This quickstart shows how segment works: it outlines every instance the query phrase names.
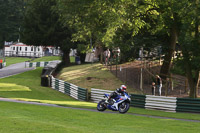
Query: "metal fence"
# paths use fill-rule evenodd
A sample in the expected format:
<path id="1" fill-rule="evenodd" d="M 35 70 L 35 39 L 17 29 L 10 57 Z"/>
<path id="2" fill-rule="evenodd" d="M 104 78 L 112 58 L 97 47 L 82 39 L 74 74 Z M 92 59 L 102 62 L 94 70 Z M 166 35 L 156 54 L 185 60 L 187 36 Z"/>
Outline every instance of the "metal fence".
<path id="1" fill-rule="evenodd" d="M 41 57 L 45 56 L 44 52 L 40 53 L 42 52 L 31 52 L 17 51 L 5 51 L 5 56 L 10 57 Z"/>

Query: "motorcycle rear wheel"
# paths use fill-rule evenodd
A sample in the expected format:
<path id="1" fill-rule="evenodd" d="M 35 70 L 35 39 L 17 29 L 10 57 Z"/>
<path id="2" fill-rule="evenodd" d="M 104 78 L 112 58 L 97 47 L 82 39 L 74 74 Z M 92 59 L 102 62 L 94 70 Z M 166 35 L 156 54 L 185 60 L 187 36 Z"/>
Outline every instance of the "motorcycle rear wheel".
<path id="1" fill-rule="evenodd" d="M 97 106 L 97 110 L 99 111 L 103 111 L 106 110 L 105 104 L 105 100 L 103 100 L 99 102 Z"/>
<path id="2" fill-rule="evenodd" d="M 119 107 L 119 113 L 125 113 L 129 110 L 130 104 L 126 102 L 124 102 L 120 104 Z"/>

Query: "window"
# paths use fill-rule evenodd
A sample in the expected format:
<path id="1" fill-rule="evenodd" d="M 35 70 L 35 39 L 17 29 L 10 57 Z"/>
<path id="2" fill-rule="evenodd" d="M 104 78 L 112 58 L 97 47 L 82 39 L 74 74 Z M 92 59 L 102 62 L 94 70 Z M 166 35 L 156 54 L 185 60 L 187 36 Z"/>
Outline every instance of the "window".
<path id="1" fill-rule="evenodd" d="M 15 50 L 15 47 L 13 47 L 13 50 Z"/>
<path id="2" fill-rule="evenodd" d="M 22 47 L 20 47 L 20 52 L 22 49 Z"/>
<path id="3" fill-rule="evenodd" d="M 33 47 L 31 47 L 31 51 L 33 51 Z"/>
<path id="4" fill-rule="evenodd" d="M 38 48 L 38 51 L 40 51 L 40 48 Z"/>
<path id="5" fill-rule="evenodd" d="M 25 47 L 25 51 L 27 51 L 27 47 Z"/>

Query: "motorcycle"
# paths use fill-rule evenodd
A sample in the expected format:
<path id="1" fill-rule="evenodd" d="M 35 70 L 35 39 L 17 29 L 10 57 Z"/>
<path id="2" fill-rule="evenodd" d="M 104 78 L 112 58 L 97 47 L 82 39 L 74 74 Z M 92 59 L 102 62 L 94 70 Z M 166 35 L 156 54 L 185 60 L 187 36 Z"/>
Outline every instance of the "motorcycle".
<path id="1" fill-rule="evenodd" d="M 131 98 L 130 97 L 128 94 L 128 93 L 125 92 L 121 95 L 118 94 L 117 97 L 113 98 L 115 99 L 111 98 L 108 103 L 104 102 L 107 100 L 102 100 L 98 103 L 97 108 L 98 111 L 103 111 L 107 109 L 114 111 L 119 111 L 119 113 L 125 113 L 129 110 Z M 108 101 L 109 95 L 110 94 L 104 94 L 104 99 L 105 97 Z"/>

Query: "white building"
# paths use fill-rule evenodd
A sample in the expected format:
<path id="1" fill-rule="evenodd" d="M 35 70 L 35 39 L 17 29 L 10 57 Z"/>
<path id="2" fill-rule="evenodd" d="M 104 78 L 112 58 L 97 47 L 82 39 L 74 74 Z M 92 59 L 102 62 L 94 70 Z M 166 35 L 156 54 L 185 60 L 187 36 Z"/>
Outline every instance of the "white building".
<path id="1" fill-rule="evenodd" d="M 60 55 L 61 53 L 59 48 L 57 48 L 50 46 L 45 46 L 47 47 L 41 46 L 32 46 L 21 43 L 14 43 L 16 44 L 9 45 L 5 45 L 5 56 L 19 56 L 34 57 L 51 56 L 51 55 L 55 56 L 56 55 Z"/>

